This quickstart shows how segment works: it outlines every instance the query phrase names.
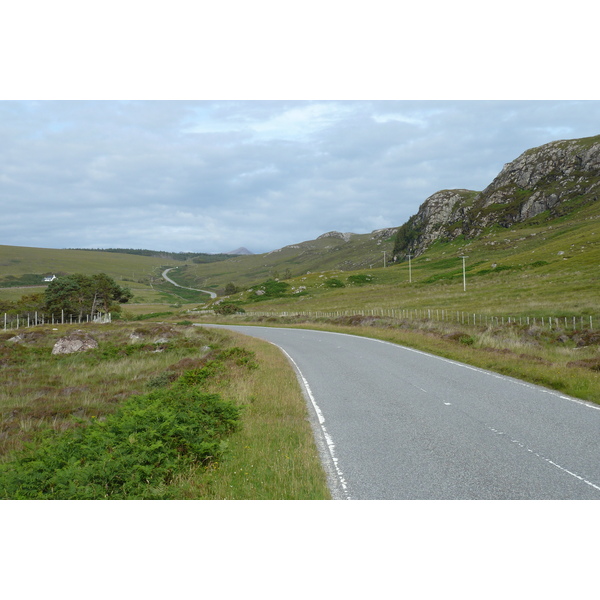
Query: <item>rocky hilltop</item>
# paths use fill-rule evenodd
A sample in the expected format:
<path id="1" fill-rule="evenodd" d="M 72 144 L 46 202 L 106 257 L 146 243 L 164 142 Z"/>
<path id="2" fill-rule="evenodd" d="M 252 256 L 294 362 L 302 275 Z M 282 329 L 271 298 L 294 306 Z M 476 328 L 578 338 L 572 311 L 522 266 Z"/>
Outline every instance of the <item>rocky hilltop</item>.
<path id="1" fill-rule="evenodd" d="M 507 164 L 489 186 L 480 192 L 462 189 L 440 191 L 427 198 L 417 213 L 398 229 L 393 253 L 398 260 L 408 253 L 418 256 L 438 240 L 450 240 L 462 235 L 466 238 L 476 237 L 493 224 L 509 228 L 514 224 L 536 219 L 551 219 L 565 214 L 581 206 L 597 201 L 600 185 L 600 136 L 580 139 L 552 142 L 525 152 L 513 161 Z"/>

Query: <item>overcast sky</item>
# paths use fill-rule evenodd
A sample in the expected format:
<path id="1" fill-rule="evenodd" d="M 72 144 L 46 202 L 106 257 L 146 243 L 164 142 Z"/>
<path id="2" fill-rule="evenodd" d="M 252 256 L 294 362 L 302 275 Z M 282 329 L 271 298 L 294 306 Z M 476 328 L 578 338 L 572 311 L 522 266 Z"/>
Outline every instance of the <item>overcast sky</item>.
<path id="1" fill-rule="evenodd" d="M 403 224 L 430 194 L 448 188 L 484 189 L 505 164 L 529 148 L 555 140 L 600 135 L 600 102 L 588 101 L 52 101 L 0 101 L 0 201 L 2 205 L 1 244 L 54 248 L 77 247 L 89 248 L 116 247 L 177 251 L 226 252 L 244 246 L 256 254 L 311 239 L 331 230 L 360 233 Z"/>
<path id="2" fill-rule="evenodd" d="M 600 135 L 600 108 L 595 77 L 596 22 L 574 7 L 569 11 L 509 0 L 488 11 L 473 11 L 471 2 L 430 2 L 398 7 L 389 0 L 372 0 L 368 5 L 331 0 L 305 0 L 299 4 L 268 0 L 201 4 L 179 0 L 163 3 L 105 0 L 101 12 L 69 0 L 44 2 L 25 3 L 11 3 L 4 9 L 0 53 L 4 56 L 0 95 L 0 244 L 42 247 L 119 247 L 198 252 L 226 252 L 244 246 L 256 254 L 311 239 L 331 230 L 360 233 L 402 225 L 431 193 L 448 188 L 484 189 L 507 163 L 528 149 L 553 140 Z"/>

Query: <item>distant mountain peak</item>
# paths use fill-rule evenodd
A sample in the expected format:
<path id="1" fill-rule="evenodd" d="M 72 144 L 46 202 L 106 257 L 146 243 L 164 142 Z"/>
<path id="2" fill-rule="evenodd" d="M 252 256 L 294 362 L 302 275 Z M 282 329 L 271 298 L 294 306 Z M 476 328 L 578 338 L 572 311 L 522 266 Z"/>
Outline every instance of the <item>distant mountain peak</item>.
<path id="1" fill-rule="evenodd" d="M 244 247 L 241 247 L 234 250 L 227 252 L 223 253 L 225 254 L 230 255 L 251 255 L 255 254 Z"/>

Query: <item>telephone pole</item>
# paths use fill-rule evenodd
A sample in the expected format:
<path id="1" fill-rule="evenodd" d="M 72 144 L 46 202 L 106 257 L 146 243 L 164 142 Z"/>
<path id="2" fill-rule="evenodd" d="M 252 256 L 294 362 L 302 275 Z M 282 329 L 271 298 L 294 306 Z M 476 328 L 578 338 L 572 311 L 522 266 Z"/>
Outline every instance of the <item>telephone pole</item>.
<path id="1" fill-rule="evenodd" d="M 412 278 L 411 261 L 411 254 L 408 254 L 409 268 L 409 283 L 412 283 Z"/>
<path id="2" fill-rule="evenodd" d="M 465 263 L 465 259 L 469 257 L 464 255 L 459 257 L 462 258 L 463 264 L 463 291 L 467 292 L 466 291 L 466 276 Z"/>

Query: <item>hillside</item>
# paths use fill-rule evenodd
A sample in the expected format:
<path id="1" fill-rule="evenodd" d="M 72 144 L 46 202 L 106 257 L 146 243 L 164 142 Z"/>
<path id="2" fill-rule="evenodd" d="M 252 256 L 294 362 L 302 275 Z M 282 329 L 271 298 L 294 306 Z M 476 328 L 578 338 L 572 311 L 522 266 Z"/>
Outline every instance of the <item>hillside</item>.
<path id="1" fill-rule="evenodd" d="M 399 229 L 394 248 L 394 255 L 401 258 L 408 254 L 419 256 L 438 240 L 452 240 L 462 236 L 467 239 L 474 239 L 483 234 L 490 226 L 500 226 L 508 229 L 519 223 L 528 223 L 532 225 L 549 222 L 597 201 L 600 184 L 600 136 L 581 139 L 554 142 L 528 150 L 512 162 L 508 163 L 486 189 L 481 192 L 466 190 L 443 190 L 427 198 L 413 217 Z"/>
<path id="2" fill-rule="evenodd" d="M 304 275 L 308 272 L 330 270 L 352 271 L 357 269 L 384 266 L 384 257 L 388 263 L 391 258 L 396 228 L 376 230 L 368 234 L 341 233 L 333 231 L 324 234 L 313 240 L 297 243 L 268 253 L 236 257 L 222 262 L 205 265 L 188 265 L 179 269 L 176 275 L 179 283 L 221 292 L 229 282 L 239 287 L 246 287 L 270 278 L 278 278 L 287 279 Z"/>
<path id="3" fill-rule="evenodd" d="M 182 292 L 164 282 L 160 274 L 164 268 L 180 265 L 182 261 L 162 256 L 146 256 L 138 254 L 83 250 L 51 249 L 0 245 L 0 300 L 15 301 L 23 295 L 43 291 L 45 284 L 42 278 L 46 275 L 55 275 L 79 273 L 89 275 L 105 273 L 133 292 L 134 296 L 131 304 L 183 302 Z M 203 294 L 196 294 L 192 301 L 199 302 L 208 297 Z"/>
<path id="4" fill-rule="evenodd" d="M 288 293 L 278 299 L 264 294 L 258 300 L 255 296 L 258 285 L 231 296 L 231 300 L 240 301 L 246 310 L 317 311 L 348 311 L 382 309 L 436 309 L 502 316 L 572 316 L 593 315 L 600 318 L 600 271 L 600 204 L 594 203 L 546 223 L 521 223 L 507 229 L 500 226 L 492 227 L 484 234 L 469 241 L 462 236 L 452 240 L 439 240 L 410 262 L 393 263 L 386 268 L 363 269 L 349 273 L 338 270 L 321 270 L 282 282 L 289 285 Z M 371 279 L 361 285 L 353 282 L 358 274 Z M 465 256 L 466 293 L 463 289 L 462 256 Z"/>
<path id="5" fill-rule="evenodd" d="M 428 198 L 413 217 L 401 227 L 362 236 L 332 232 L 317 239 L 251 258 L 243 257 L 217 265 L 194 268 L 193 274 L 206 285 L 223 285 L 228 281 L 252 287 L 230 297 L 246 306 L 290 310 L 349 310 L 382 308 L 467 310 L 490 314 L 557 315 L 599 315 L 600 263 L 600 205 L 597 200 L 600 183 L 600 135 L 592 138 L 551 143 L 528 151 L 507 165 L 482 193 L 468 189 L 442 190 Z M 277 299 L 263 283 L 269 278 L 281 278 L 289 285 L 288 291 Z M 347 271 L 368 277 L 370 281 L 357 286 Z M 468 294 L 463 288 L 462 256 L 465 256 L 465 276 L 468 281 Z M 387 256 L 387 268 L 383 269 L 383 250 Z"/>

